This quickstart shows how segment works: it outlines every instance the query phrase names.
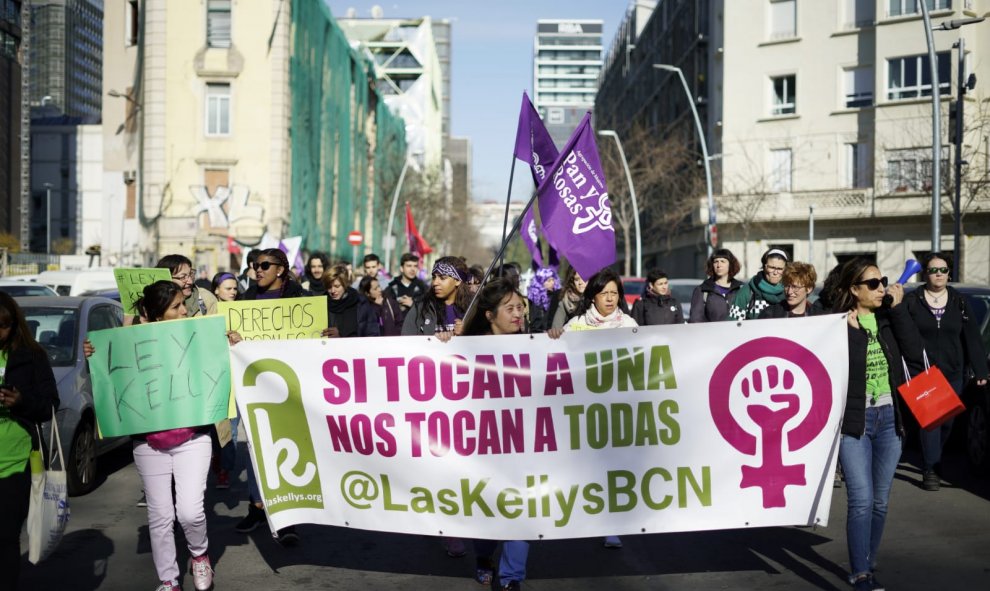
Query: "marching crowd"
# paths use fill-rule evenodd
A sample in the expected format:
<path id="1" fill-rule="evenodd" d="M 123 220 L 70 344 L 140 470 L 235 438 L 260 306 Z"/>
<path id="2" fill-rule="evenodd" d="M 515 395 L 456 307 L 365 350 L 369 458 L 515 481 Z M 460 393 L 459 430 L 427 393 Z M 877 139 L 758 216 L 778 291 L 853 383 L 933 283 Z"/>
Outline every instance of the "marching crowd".
<path id="1" fill-rule="evenodd" d="M 191 261 L 183 255 L 165 255 L 156 266 L 169 269 L 172 279 L 147 286 L 127 322 L 149 323 L 217 313 L 217 301 L 327 296 L 328 323 L 321 335 L 332 338 L 414 335 L 435 335 L 444 342 L 462 335 L 544 334 L 557 339 L 568 331 L 651 325 L 800 317 L 845 312 L 848 324 L 849 377 L 847 401 L 842 420 L 839 459 L 848 494 L 847 541 L 851 584 L 857 590 L 883 589 L 875 573 L 890 489 L 906 431 L 897 387 L 931 363 L 939 367 L 958 394 L 968 378 L 985 387 L 988 375 L 987 360 L 966 300 L 948 284 L 950 257 L 934 252 L 922 260 L 923 285 L 906 296 L 902 285 L 890 283 L 873 262 L 857 258 L 829 271 L 817 301 L 809 301 L 819 276 L 812 265 L 791 260 L 783 250 L 771 249 L 762 256 L 762 268 L 746 282 L 739 281 L 740 263 L 728 249 L 716 250 L 706 262 L 705 279 L 694 290 L 688 319 L 671 293 L 667 275 L 658 269 L 648 274 L 645 294 L 628 309 L 620 276 L 607 268 L 585 279 L 569 268 L 560 278 L 555 268 L 538 268 L 524 293 L 520 292 L 520 266 L 504 263 L 483 286 L 485 270 L 453 255 L 437 258 L 426 283 L 417 255 L 403 254 L 398 275 L 389 279 L 378 255 L 365 255 L 359 277 L 345 264 L 316 251 L 307 257 L 302 275 L 296 278 L 285 252 L 277 248 L 250 251 L 244 273 L 219 272 L 211 280 L 197 279 Z M 236 466 L 237 419 L 232 419 L 228 434 L 222 438 L 213 424 L 133 436 L 133 457 L 143 485 L 154 562 L 161 591 L 179 590 L 180 573 L 173 530 L 176 519 L 182 529 L 191 558 L 190 570 L 195 589 L 203 591 L 214 585 L 203 499 L 211 471 L 216 488 L 229 488 Z M 27 514 L 30 485 L 28 454 L 40 446 L 35 425 L 48 419 L 59 400 L 48 357 L 35 341 L 15 300 L 0 291 L 0 496 L 8 501 L 0 517 L 0 589 L 16 589 L 21 558 L 19 536 Z M 505 541 L 496 563 L 496 541 L 474 540 L 476 581 L 508 590 L 518 589 L 526 574 L 527 541 Z M 923 487 L 938 491 L 941 453 L 951 428 L 951 421 L 921 435 L 924 462 Z M 251 464 L 247 462 L 248 513 L 235 527 L 245 534 L 267 522 Z M 465 540 L 445 538 L 446 553 L 456 558 L 466 554 Z M 299 544 L 297 532 L 290 526 L 272 534 L 280 544 Z M 622 539 L 608 535 L 605 547 L 621 548 Z M 232 347 L 241 339 L 237 333 L 227 333 Z"/>

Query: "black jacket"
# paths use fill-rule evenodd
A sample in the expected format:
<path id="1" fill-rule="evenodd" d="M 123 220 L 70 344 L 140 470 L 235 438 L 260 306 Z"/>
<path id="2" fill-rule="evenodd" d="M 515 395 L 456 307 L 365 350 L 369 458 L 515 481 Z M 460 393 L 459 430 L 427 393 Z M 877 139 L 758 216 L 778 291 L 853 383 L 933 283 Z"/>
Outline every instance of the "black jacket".
<path id="1" fill-rule="evenodd" d="M 391 290 L 396 299 L 406 296 L 412 297 L 414 303 L 421 302 L 425 296 L 429 293 L 429 286 L 418 278 L 414 278 L 408 287 L 402 283 L 403 276 L 399 275 L 392 280 L 388 285 L 388 289 Z"/>
<path id="2" fill-rule="evenodd" d="M 51 420 L 53 410 L 59 407 L 59 395 L 48 355 L 42 350 L 16 349 L 9 354 L 4 377 L 4 383 L 8 389 L 17 389 L 20 394 L 20 401 L 10 409 L 11 416 L 21 424 L 30 434 L 36 450 L 39 446 L 35 425 Z"/>
<path id="3" fill-rule="evenodd" d="M 282 298 L 307 297 L 311 295 L 310 292 L 306 291 L 299 283 L 293 280 L 289 280 L 284 286 L 283 293 L 279 296 Z M 256 283 L 246 290 L 238 299 L 243 300 L 254 300 L 258 299 L 258 287 Z"/>
<path id="4" fill-rule="evenodd" d="M 901 415 L 900 398 L 897 388 L 906 381 L 901 359 L 903 355 L 912 376 L 923 370 L 923 347 L 921 338 L 906 307 L 902 304 L 893 308 L 880 308 L 876 313 L 879 341 L 887 362 L 890 389 L 893 397 L 897 432 L 903 436 L 904 432 Z M 866 384 L 866 368 L 868 336 L 864 329 L 849 326 L 848 331 L 849 380 L 846 405 L 840 433 L 858 438 L 865 434 Z"/>
<path id="5" fill-rule="evenodd" d="M 729 292 L 724 298 L 715 289 L 715 280 L 709 277 L 695 289 L 692 296 L 692 301 L 689 319 L 690 323 L 705 322 L 711 322 L 729 320 L 729 305 L 743 284 L 734 278 L 730 282 Z"/>
<path id="6" fill-rule="evenodd" d="M 327 300 L 328 318 L 329 326 L 337 328 L 340 337 L 371 336 L 380 336 L 378 318 L 367 299 L 353 288 L 347 287 L 341 299 L 335 300 L 328 296 Z"/>
<path id="7" fill-rule="evenodd" d="M 631 316 L 639 326 L 654 325 L 684 324 L 683 310 L 677 299 L 670 295 L 666 296 L 660 296 L 654 293 L 648 293 L 635 302 L 632 308 Z"/>
<path id="8" fill-rule="evenodd" d="M 400 336 L 402 331 L 404 316 L 400 306 L 391 290 L 382 290 L 383 303 L 381 305 L 368 301 L 371 308 L 376 315 L 378 321 L 380 336 Z"/>
<path id="9" fill-rule="evenodd" d="M 938 367 L 949 382 L 956 382 L 966 377 L 967 368 L 971 368 L 976 379 L 984 379 L 988 377 L 987 355 L 982 345 L 979 329 L 965 298 L 951 286 L 946 288 L 948 292 L 945 308 L 941 321 L 937 321 L 924 299 L 924 287 L 919 288 L 904 296 L 904 302 L 921 335 L 930 363 Z"/>
<path id="10" fill-rule="evenodd" d="M 802 317 L 800 316 L 791 316 L 787 307 L 786 302 L 782 302 L 772 305 L 761 311 L 758 317 L 760 319 L 774 319 Z M 806 312 L 805 316 L 816 316 L 828 313 L 820 307 L 816 307 L 811 303 L 806 303 Z"/>

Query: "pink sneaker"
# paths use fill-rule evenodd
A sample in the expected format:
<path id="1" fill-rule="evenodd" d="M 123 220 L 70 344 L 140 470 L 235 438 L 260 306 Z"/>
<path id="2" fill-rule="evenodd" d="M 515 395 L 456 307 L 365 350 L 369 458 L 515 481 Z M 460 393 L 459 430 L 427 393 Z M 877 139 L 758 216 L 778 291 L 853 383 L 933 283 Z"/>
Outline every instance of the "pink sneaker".
<path id="1" fill-rule="evenodd" d="M 155 591 L 180 591 L 180 587 L 179 587 L 177 582 L 173 580 L 169 581 L 162 581 L 160 586 Z"/>
<path id="2" fill-rule="evenodd" d="M 191 559 L 191 571 L 195 589 L 198 591 L 206 591 L 212 588 L 214 572 L 207 554 L 202 555 Z"/>

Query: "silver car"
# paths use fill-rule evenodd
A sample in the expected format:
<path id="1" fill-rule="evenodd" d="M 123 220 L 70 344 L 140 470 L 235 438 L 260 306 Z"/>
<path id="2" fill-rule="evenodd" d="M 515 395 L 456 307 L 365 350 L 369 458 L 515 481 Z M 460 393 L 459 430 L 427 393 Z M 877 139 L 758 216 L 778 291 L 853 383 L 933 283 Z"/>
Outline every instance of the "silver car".
<path id="1" fill-rule="evenodd" d="M 97 434 L 90 371 L 81 347 L 87 332 L 121 326 L 123 317 L 121 303 L 99 297 L 57 297 L 20 297 L 15 299 L 24 312 L 28 326 L 36 340 L 49 355 L 60 398 L 60 406 L 56 416 L 66 462 L 68 493 L 74 496 L 90 492 L 97 485 L 97 456 L 127 442 L 127 437 L 100 439 Z M 50 423 L 46 423 L 43 433 L 47 443 Z"/>

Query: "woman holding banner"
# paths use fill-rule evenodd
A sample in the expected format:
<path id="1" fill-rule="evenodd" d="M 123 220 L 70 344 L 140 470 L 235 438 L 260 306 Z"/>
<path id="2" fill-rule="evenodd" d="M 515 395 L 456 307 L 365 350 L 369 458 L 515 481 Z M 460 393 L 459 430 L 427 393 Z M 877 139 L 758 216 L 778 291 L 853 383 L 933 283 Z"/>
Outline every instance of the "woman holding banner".
<path id="1" fill-rule="evenodd" d="M 846 406 L 842 421 L 839 454 L 848 492 L 846 533 L 851 573 L 848 580 L 857 591 L 883 589 L 874 576 L 878 551 L 885 524 L 890 490 L 901 451 L 904 432 L 899 407 L 897 389 L 906 379 L 901 356 L 914 369 L 921 369 L 923 350 L 921 339 L 906 306 L 902 306 L 903 286 L 894 283 L 885 291 L 887 279 L 871 261 L 859 258 L 845 264 L 838 278 L 834 311 L 848 314 L 849 362 L 849 379 Z"/>
<path id="2" fill-rule="evenodd" d="M 468 285 L 469 271 L 463 257 L 445 256 L 437 260 L 432 270 L 432 289 L 421 301 L 417 302 L 407 311 L 402 330 L 402 336 L 444 334 L 443 340 L 453 334 L 460 334 L 463 316 L 471 299 L 471 293 Z"/>
<path id="3" fill-rule="evenodd" d="M 926 282 L 922 287 L 905 296 L 904 302 L 921 335 L 931 363 L 940 369 L 957 394 L 962 394 L 966 374 L 971 371 L 980 387 L 986 385 L 988 374 L 987 358 L 980 339 L 980 330 L 964 297 L 947 283 L 951 267 L 947 256 L 939 253 L 930 253 L 922 259 L 922 272 Z M 954 420 L 950 419 L 939 427 L 929 430 L 922 429 L 920 433 L 923 461 L 922 487 L 928 491 L 937 491 L 940 487 L 940 474 L 942 449 L 950 434 Z"/>
<path id="4" fill-rule="evenodd" d="M 57 408 L 59 399 L 55 381 L 47 353 L 34 339 L 23 313 L 13 298 L 5 292 L 0 292 L 0 496 L 3 500 L 3 510 L 0 514 L 0 589 L 17 589 L 21 561 L 20 538 L 23 525 L 28 513 L 31 485 L 29 455 L 41 442 L 36 441 L 36 424 L 51 420 L 53 409 Z"/>
<path id="5" fill-rule="evenodd" d="M 257 281 L 242 294 L 241 300 L 273 299 L 299 297 L 304 297 L 309 295 L 294 278 L 285 252 L 278 248 L 269 248 L 259 252 L 253 264 L 256 274 Z M 239 533 L 249 533 L 267 520 L 252 463 L 247 462 L 246 475 L 249 492 L 248 514 L 234 526 Z M 278 542 L 285 546 L 292 546 L 298 543 L 299 538 L 293 525 L 277 531 L 275 535 Z"/>

